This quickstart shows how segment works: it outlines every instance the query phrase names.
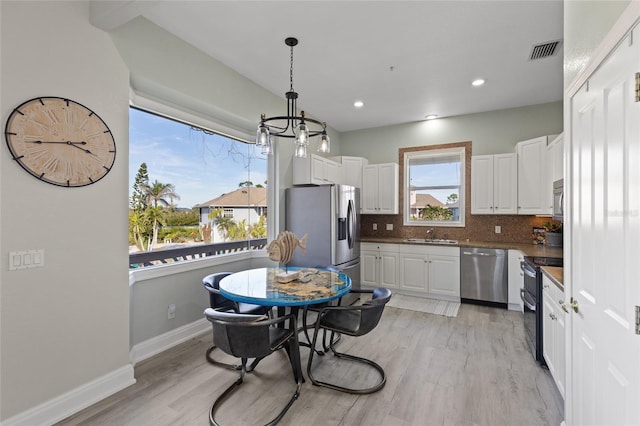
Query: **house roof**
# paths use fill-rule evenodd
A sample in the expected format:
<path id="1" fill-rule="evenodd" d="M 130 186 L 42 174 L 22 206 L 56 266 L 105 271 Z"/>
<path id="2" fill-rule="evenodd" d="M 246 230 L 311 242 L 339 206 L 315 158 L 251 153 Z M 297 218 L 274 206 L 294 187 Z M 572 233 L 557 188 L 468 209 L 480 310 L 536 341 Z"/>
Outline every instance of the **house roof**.
<path id="1" fill-rule="evenodd" d="M 428 205 L 435 206 L 443 206 L 444 204 L 435 198 L 430 194 L 415 194 L 416 199 L 415 203 L 412 203 L 411 208 L 421 208 Z"/>
<path id="2" fill-rule="evenodd" d="M 267 192 L 266 188 L 250 187 L 243 187 L 229 193 L 223 194 L 218 197 L 196 205 L 197 208 L 206 207 L 245 207 L 250 206 L 263 207 L 267 207 L 267 200 L 266 198 Z"/>

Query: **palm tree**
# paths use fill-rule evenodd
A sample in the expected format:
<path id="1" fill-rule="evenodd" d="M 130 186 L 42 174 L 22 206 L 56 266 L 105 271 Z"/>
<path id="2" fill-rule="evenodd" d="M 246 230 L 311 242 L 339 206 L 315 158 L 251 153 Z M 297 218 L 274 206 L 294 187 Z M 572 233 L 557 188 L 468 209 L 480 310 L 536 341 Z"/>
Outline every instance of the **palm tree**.
<path id="1" fill-rule="evenodd" d="M 218 208 L 211 209 L 208 215 L 208 218 L 211 222 L 212 228 L 216 227 L 216 225 L 219 220 L 219 219 L 223 217 L 224 209 L 220 207 Z M 211 233 L 211 236 L 213 236 L 213 233 Z M 214 242 L 216 241 L 211 241 Z"/>
<path id="2" fill-rule="evenodd" d="M 157 238 L 159 225 L 166 225 L 166 217 L 167 211 L 161 206 L 150 206 L 144 212 L 148 219 L 153 225 L 152 243 L 151 244 L 150 250 L 154 248 L 157 244 Z"/>
<path id="3" fill-rule="evenodd" d="M 225 240 L 226 241 L 232 228 L 235 226 L 235 222 L 230 218 L 222 216 L 223 217 L 218 218 L 217 223 L 217 229 L 222 233 L 224 241 Z"/>
<path id="4" fill-rule="evenodd" d="M 149 248 L 150 242 L 150 238 L 147 238 L 151 224 L 147 215 L 140 211 L 131 211 L 129 215 L 129 230 L 139 251 L 145 251 Z"/>
<path id="5" fill-rule="evenodd" d="M 140 186 L 145 196 L 148 204 L 155 207 L 159 204 L 166 206 L 170 206 L 173 200 L 180 200 L 179 194 L 175 193 L 175 188 L 173 184 L 164 184 L 156 180 L 151 184 L 144 184 Z"/>
<path id="6" fill-rule="evenodd" d="M 148 208 L 145 213 L 151 218 L 153 226 L 153 233 L 152 248 L 157 244 L 158 225 L 164 223 L 164 211 L 162 210 L 162 206 L 170 206 L 172 201 L 180 198 L 175 192 L 175 188 L 173 184 L 164 184 L 156 180 L 151 184 L 143 184 L 139 186 L 145 195 L 147 202 Z"/>

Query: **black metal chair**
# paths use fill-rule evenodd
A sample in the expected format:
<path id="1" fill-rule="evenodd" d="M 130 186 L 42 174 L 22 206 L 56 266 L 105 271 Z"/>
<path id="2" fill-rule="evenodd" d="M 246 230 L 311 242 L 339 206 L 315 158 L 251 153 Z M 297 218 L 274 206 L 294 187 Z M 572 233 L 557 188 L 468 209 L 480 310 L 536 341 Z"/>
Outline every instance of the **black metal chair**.
<path id="1" fill-rule="evenodd" d="M 243 382 L 247 369 L 247 358 L 263 358 L 284 347 L 287 351 L 297 386 L 295 392 L 286 405 L 274 419 L 266 425 L 274 425 L 281 420 L 296 399 L 298 398 L 303 380 L 295 315 L 290 314 L 270 320 L 266 315 L 246 315 L 229 312 L 220 311 L 209 308 L 204 313 L 206 317 L 212 324 L 215 345 L 226 353 L 241 358 L 240 377 L 215 400 L 210 411 L 210 423 L 215 426 L 219 425 L 215 419 L 216 412 L 224 400 L 228 398 Z M 282 325 L 289 320 L 290 328 L 276 327 L 271 326 Z"/>
<path id="2" fill-rule="evenodd" d="M 378 324 L 386 304 L 390 299 L 392 294 L 390 290 L 385 288 L 377 288 L 371 291 L 367 290 L 352 290 L 352 292 L 372 294 L 372 298 L 361 305 L 345 306 L 329 306 L 320 310 L 316 323 L 307 366 L 307 375 L 314 385 L 321 386 L 344 392 L 355 394 L 366 394 L 375 392 L 381 389 L 386 383 L 386 374 L 383 368 L 375 362 L 365 358 L 338 352 L 335 348 L 334 333 L 339 333 L 355 337 L 364 335 L 372 331 Z M 318 335 L 321 329 L 330 331 L 329 347 L 324 350 L 330 349 L 335 357 L 365 364 L 372 367 L 380 374 L 381 378 L 377 384 L 368 388 L 360 389 L 350 388 L 318 380 L 312 375 L 312 369 Z"/>
<path id="3" fill-rule="evenodd" d="M 263 315 L 270 314 L 272 307 L 268 306 L 264 306 L 242 303 L 238 303 L 229 299 L 222 295 L 219 289 L 219 283 L 222 278 L 232 274 L 231 272 L 221 272 L 205 276 L 202 280 L 203 286 L 209 292 L 210 308 L 220 310 L 232 311 L 241 314 L 248 314 Z M 233 365 L 217 361 L 213 358 L 212 353 L 216 348 L 215 344 L 207 349 L 206 356 L 207 361 L 215 365 L 234 370 L 238 370 L 242 367 L 239 365 Z"/>

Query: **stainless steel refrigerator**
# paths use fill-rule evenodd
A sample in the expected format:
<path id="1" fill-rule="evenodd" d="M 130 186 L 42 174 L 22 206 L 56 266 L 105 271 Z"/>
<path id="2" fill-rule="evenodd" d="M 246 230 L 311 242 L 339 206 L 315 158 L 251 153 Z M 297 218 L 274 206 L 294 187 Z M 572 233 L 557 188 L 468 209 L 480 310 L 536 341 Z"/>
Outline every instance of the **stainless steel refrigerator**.
<path id="1" fill-rule="evenodd" d="M 331 267 L 343 272 L 351 278 L 353 289 L 360 289 L 360 189 L 355 187 L 346 185 L 322 185 L 320 186 L 301 186 L 286 189 L 286 229 L 294 233 L 300 238 L 305 234 L 308 234 L 306 254 L 297 249 L 289 265 L 293 266 L 322 267 Z M 358 296 L 352 295 L 343 299 L 342 305 L 353 303 Z"/>

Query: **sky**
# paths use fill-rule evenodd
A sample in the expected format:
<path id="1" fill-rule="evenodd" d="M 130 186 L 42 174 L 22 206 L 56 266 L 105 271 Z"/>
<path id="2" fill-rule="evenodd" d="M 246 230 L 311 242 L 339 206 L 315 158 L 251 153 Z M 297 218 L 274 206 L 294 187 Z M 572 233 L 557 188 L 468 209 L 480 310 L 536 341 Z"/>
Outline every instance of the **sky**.
<path id="1" fill-rule="evenodd" d="M 267 179 L 267 161 L 253 145 L 239 142 L 217 135 L 210 135 L 194 130 L 189 126 L 135 109 L 130 108 L 129 141 L 129 196 L 141 163 L 147 163 L 150 184 L 157 180 L 164 184 L 173 184 L 180 199 L 173 202 L 178 206 L 189 208 L 235 190 L 241 182 L 249 181 L 264 185 Z"/>

